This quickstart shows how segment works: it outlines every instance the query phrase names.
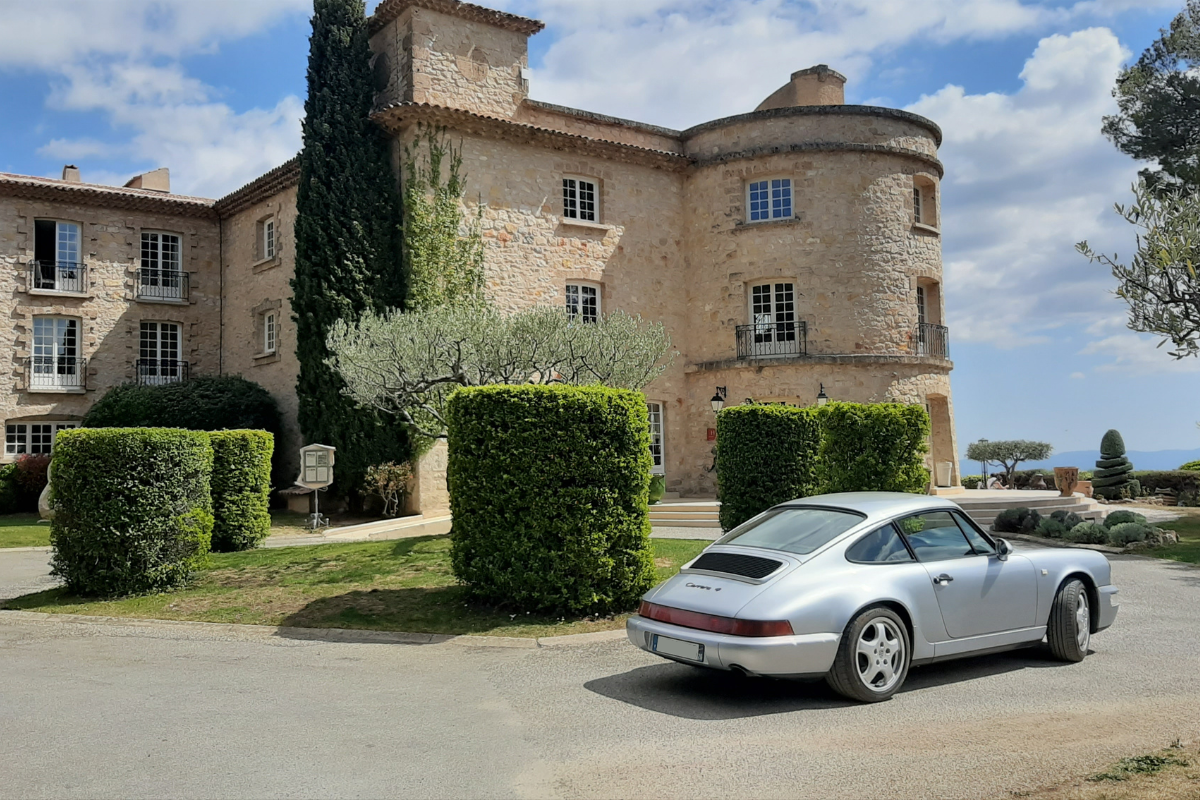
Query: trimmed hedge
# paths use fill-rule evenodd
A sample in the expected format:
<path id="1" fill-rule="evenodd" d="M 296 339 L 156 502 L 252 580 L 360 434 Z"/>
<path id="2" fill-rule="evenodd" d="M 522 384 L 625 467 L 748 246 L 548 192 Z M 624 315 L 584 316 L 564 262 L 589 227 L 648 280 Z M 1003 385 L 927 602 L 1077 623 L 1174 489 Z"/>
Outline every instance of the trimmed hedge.
<path id="1" fill-rule="evenodd" d="M 818 464 L 818 476 L 822 493 L 866 491 L 884 491 L 926 493 L 931 477 L 924 461 L 930 429 L 929 416 L 922 406 L 891 403 L 867 404 L 831 402 L 818 410 L 822 433 Z"/>
<path id="2" fill-rule="evenodd" d="M 1092 521 L 1084 521 L 1065 532 L 1062 536 L 1064 540 L 1075 543 L 1094 544 L 1104 544 L 1108 542 L 1108 530 L 1103 524 Z"/>
<path id="3" fill-rule="evenodd" d="M 225 430 L 210 432 L 210 438 L 214 457 L 211 482 L 211 493 L 214 522 L 212 534 L 212 550 L 222 552 L 252 549 L 269 534 L 271 523 L 269 508 L 271 461 L 275 439 L 269 432 L 258 430 Z"/>
<path id="4" fill-rule="evenodd" d="M 1127 509 L 1121 509 L 1112 512 L 1105 518 L 1103 523 L 1105 527 L 1110 529 L 1118 525 L 1133 523 L 1144 525 L 1148 520 L 1145 516 Z"/>
<path id="5" fill-rule="evenodd" d="M 16 480 L 17 464 L 10 464 L 0 465 L 0 514 L 10 514 L 20 512 L 20 494 Z"/>
<path id="6" fill-rule="evenodd" d="M 1129 476 L 1140 483 L 1143 494 L 1152 495 L 1159 489 L 1169 489 L 1180 495 L 1200 492 L 1200 472 L 1187 470 L 1161 471 L 1144 470 L 1131 472 Z"/>
<path id="7" fill-rule="evenodd" d="M 52 474 L 52 500 L 55 510 L 51 531 L 53 573 L 64 580 L 70 592 L 81 595 L 116 596 L 165 590 L 184 584 L 209 552 L 213 520 L 209 485 L 214 458 L 208 433 L 175 429 L 78 429 L 61 431 L 56 441 Z"/>
<path id="8" fill-rule="evenodd" d="M 748 404 L 723 409 L 717 416 L 717 472 L 721 527 L 728 531 L 776 504 L 818 493 L 816 466 L 821 437 L 816 409 L 782 405 Z"/>
<path id="9" fill-rule="evenodd" d="M 617 613 L 635 608 L 642 594 L 652 586 L 655 574 L 649 541 L 648 490 L 651 468 L 647 408 L 642 393 L 604 387 L 497 385 L 456 389 L 447 407 L 448 455 L 447 477 L 453 518 L 451 555 L 453 571 L 476 599 L 518 610 L 569 615 Z"/>

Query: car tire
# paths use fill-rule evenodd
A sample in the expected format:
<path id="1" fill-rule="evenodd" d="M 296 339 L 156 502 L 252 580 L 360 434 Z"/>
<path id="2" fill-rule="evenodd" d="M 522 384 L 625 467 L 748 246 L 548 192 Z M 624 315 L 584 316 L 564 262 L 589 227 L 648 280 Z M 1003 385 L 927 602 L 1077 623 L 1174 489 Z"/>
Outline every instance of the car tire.
<path id="1" fill-rule="evenodd" d="M 1054 599 L 1047 624 L 1047 639 L 1051 650 L 1056 659 L 1071 662 L 1080 662 L 1086 657 L 1090 640 L 1091 627 L 1089 595 L 1086 587 L 1081 580 L 1073 579 L 1063 583 Z"/>
<path id="2" fill-rule="evenodd" d="M 911 643 L 906 626 L 897 613 L 885 606 L 873 606 L 860 611 L 848 624 L 841 639 L 833 665 L 826 677 L 826 682 L 836 692 L 848 698 L 863 702 L 881 702 L 889 699 L 904 685 L 911 662 Z"/>

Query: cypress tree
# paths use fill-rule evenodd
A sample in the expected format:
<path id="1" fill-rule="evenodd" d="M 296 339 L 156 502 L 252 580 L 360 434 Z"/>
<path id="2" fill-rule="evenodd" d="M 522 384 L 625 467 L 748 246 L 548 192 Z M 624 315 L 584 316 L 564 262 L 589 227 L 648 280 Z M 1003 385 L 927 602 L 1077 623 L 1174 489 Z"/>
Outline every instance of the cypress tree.
<path id="1" fill-rule="evenodd" d="M 373 410 L 361 408 L 343 394 L 344 382 L 328 364 L 327 333 L 337 320 L 356 321 L 366 312 L 401 306 L 404 290 L 400 264 L 399 200 L 387 137 L 370 119 L 374 97 L 364 0 L 315 0 L 310 48 L 295 231 L 295 268 L 292 305 L 297 327 L 299 424 L 304 439 L 337 447 L 337 491 L 353 499 L 368 466 L 407 459 L 412 451 L 404 429 Z"/>

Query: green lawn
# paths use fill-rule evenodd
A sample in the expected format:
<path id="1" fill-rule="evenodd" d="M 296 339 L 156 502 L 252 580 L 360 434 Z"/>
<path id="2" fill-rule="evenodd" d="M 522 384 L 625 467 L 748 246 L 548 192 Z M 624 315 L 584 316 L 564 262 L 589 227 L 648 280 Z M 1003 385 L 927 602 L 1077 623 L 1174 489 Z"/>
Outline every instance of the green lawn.
<path id="1" fill-rule="evenodd" d="M 1162 558 L 1189 563 L 1200 564 L 1200 513 L 1191 513 L 1171 522 L 1158 523 L 1161 528 L 1175 531 L 1180 537 L 1179 544 L 1164 548 L 1158 548 L 1142 551 L 1141 554 L 1150 555 Z"/>
<path id="2" fill-rule="evenodd" d="M 5 548 L 39 546 L 50 546 L 50 524 L 40 524 L 38 514 L 13 514 L 0 516 L 0 548 Z"/>
<path id="3" fill-rule="evenodd" d="M 448 536 L 439 536 L 376 542 L 316 545 L 211 555 L 208 569 L 201 572 L 189 588 L 172 593 L 106 601 L 91 601 L 69 596 L 60 588 L 9 600 L 0 607 L 45 612 L 307 627 L 327 627 L 432 633 L 501 635 L 535 637 L 623 628 L 624 616 L 599 619 L 559 619 L 522 614 L 471 604 L 451 573 Z M 689 540 L 652 540 L 659 580 L 669 577 L 710 542 Z"/>

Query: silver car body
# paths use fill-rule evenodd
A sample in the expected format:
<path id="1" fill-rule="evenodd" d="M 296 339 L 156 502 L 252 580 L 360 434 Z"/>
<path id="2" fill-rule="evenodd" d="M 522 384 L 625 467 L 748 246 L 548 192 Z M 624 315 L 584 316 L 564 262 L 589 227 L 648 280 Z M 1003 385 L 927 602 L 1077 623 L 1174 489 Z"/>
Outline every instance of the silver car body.
<path id="1" fill-rule="evenodd" d="M 1068 577 L 1080 577 L 1088 587 L 1093 634 L 1112 625 L 1117 609 L 1109 562 L 1100 552 L 1065 548 L 1015 548 L 1006 557 L 981 555 L 944 561 L 861 564 L 848 561 L 845 551 L 860 538 L 888 522 L 924 512 L 962 509 L 950 501 L 938 497 L 893 493 L 845 493 L 806 498 L 775 507 L 821 507 L 850 510 L 866 516 L 864 520 L 806 556 L 778 550 L 717 543 L 703 551 L 758 555 L 784 564 L 761 580 L 693 568 L 694 558 L 678 574 L 645 594 L 644 601 L 677 609 L 746 620 L 789 620 L 794 636 L 752 637 L 720 634 L 634 616 L 627 621 L 627 636 L 634 645 L 660 656 L 712 668 L 779 677 L 819 676 L 831 669 L 846 625 L 862 609 L 880 603 L 893 607 L 909 625 L 913 665 L 1034 644 L 1043 639 L 1055 594 Z M 653 649 L 655 635 L 703 645 L 700 661 L 676 657 Z M 953 577 L 952 581 L 936 581 L 942 575 Z"/>

